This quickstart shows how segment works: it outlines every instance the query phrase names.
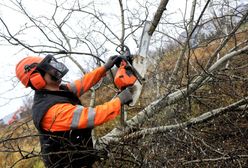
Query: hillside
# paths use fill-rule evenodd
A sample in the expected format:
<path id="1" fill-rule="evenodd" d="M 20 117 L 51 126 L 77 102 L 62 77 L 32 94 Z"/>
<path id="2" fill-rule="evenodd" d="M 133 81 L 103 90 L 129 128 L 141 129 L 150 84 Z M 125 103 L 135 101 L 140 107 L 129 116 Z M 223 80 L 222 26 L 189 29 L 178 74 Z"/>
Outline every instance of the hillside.
<path id="1" fill-rule="evenodd" d="M 215 116 L 197 124 L 191 124 L 166 131 L 159 131 L 155 133 L 149 133 L 142 136 L 135 136 L 136 131 L 162 126 L 171 126 L 188 121 L 192 118 L 196 118 L 201 115 L 219 108 L 224 107 L 237 101 L 242 98 L 247 96 L 248 87 L 247 83 L 248 75 L 248 62 L 247 53 L 241 55 L 224 65 L 220 71 L 211 74 L 211 79 L 199 89 L 189 96 L 186 94 L 184 99 L 169 107 L 155 113 L 157 114 L 133 131 L 133 138 L 129 138 L 123 137 L 123 140 L 116 144 L 111 144 L 108 149 L 109 157 L 96 164 L 96 167 L 248 167 L 248 111 L 245 105 L 239 108 L 231 108 L 223 111 Z M 166 51 L 162 56 L 156 55 L 156 64 L 150 66 L 141 98 L 137 106 L 127 108 L 129 118 L 135 115 L 155 100 L 161 96 L 182 88 L 187 88 L 190 82 L 194 80 L 202 71 L 207 64 L 209 56 L 213 53 L 222 39 L 218 39 L 210 42 L 203 46 L 190 51 L 184 61 L 184 68 L 180 71 L 178 81 L 175 88 L 168 90 L 167 83 L 177 60 L 175 56 L 181 54 L 178 48 Z M 1 127 L 0 140 L 0 167 L 44 167 L 39 157 L 39 146 L 37 133 L 29 116 L 10 126 Z M 114 94 L 113 88 L 113 84 L 105 83 L 100 89 L 96 91 L 96 105 L 110 100 Z M 248 32 L 244 31 L 237 34 L 219 54 L 220 58 L 224 55 L 237 44 L 248 39 Z M 95 131 L 97 137 L 104 135 L 119 125 L 119 117 L 117 119 L 96 128 Z M 90 92 L 82 96 L 83 104 L 89 104 L 90 98 Z"/>
<path id="2" fill-rule="evenodd" d="M 247 139 L 248 133 L 248 113 L 245 105 L 240 108 L 235 108 L 232 106 L 222 111 L 222 108 L 234 103 L 247 96 L 248 62 L 246 53 L 238 56 L 234 59 L 223 65 L 220 70 L 211 74 L 211 79 L 192 94 L 182 99 L 175 104 L 158 111 L 154 109 L 156 114 L 145 122 L 134 129 L 132 134 L 125 137 L 121 145 L 118 143 L 113 145 L 112 153 L 110 160 L 115 160 L 110 164 L 126 167 L 239 167 L 247 167 L 248 153 Z M 158 99 L 163 96 L 173 94 L 174 90 L 168 90 L 167 83 L 177 60 L 175 56 L 180 54 L 180 50 L 176 48 L 166 52 L 161 56 L 156 56 L 157 64 L 150 67 L 145 86 L 137 109 L 129 109 L 129 118 Z M 200 47 L 190 51 L 188 56 L 183 63 L 183 69 L 179 72 L 175 90 L 187 88 L 191 82 L 198 77 L 209 61 L 209 56 L 215 51 L 222 39 L 207 42 Z M 248 36 L 248 31 L 240 31 L 236 36 L 229 41 L 224 49 L 218 55 L 220 57 L 213 60 L 220 59 L 238 43 L 245 42 Z M 197 123 L 198 124 L 188 122 L 211 115 L 220 109 L 220 112 L 215 115 Z M 104 164 L 109 164 L 108 161 Z"/>

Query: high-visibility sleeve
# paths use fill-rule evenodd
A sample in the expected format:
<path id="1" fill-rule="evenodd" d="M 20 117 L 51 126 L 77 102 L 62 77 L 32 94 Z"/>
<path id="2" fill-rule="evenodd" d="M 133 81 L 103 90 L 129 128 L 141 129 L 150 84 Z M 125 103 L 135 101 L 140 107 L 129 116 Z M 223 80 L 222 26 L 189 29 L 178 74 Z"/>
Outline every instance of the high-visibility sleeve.
<path id="1" fill-rule="evenodd" d="M 106 74 L 106 70 L 104 66 L 100 67 L 99 67 L 92 71 L 86 74 L 80 79 L 74 81 L 68 84 L 67 85 L 67 86 L 71 92 L 72 92 L 79 97 L 84 93 L 90 89 L 93 86 Z"/>
<path id="2" fill-rule="evenodd" d="M 41 122 L 41 125 L 44 130 L 53 132 L 56 131 L 66 131 L 76 129 L 91 128 L 102 124 L 108 121 L 113 119 L 118 115 L 120 114 L 121 104 L 120 100 L 118 97 L 102 105 L 99 105 L 94 108 L 88 107 L 84 107 L 80 105 L 73 105 L 69 103 L 65 103 L 57 104 L 51 107 L 47 112 L 43 118 Z"/>

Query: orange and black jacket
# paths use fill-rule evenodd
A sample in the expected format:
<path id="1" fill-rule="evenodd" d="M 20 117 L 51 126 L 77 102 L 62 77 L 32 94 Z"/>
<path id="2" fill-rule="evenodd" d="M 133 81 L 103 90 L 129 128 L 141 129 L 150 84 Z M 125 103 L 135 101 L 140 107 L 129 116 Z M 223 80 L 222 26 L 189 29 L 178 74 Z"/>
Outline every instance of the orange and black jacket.
<path id="1" fill-rule="evenodd" d="M 116 98 L 102 105 L 96 106 L 95 108 L 82 106 L 79 100 L 80 96 L 87 91 L 101 79 L 105 75 L 106 71 L 104 67 L 100 67 L 87 74 L 82 78 L 66 85 L 61 85 L 60 91 L 37 90 L 34 97 L 34 103 L 32 108 L 33 120 L 36 127 L 39 130 L 41 147 L 43 158 L 47 167 L 53 167 L 55 164 L 66 167 L 68 164 L 72 167 L 80 167 L 90 165 L 94 162 L 95 153 L 87 152 L 89 147 L 91 152 L 92 150 L 91 129 L 95 126 L 102 124 L 116 117 L 120 113 L 121 103 L 119 98 Z"/>

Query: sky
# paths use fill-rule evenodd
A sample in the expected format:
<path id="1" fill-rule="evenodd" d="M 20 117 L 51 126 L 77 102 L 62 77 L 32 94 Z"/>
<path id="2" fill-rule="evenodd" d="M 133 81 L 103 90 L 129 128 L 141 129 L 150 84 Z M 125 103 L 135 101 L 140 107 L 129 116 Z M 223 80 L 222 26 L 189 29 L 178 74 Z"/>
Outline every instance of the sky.
<path id="1" fill-rule="evenodd" d="M 0 72 L 2 72 L 0 75 L 0 119 L 7 115 L 16 111 L 23 103 L 23 99 L 25 99 L 25 95 L 33 96 L 32 90 L 24 87 L 19 81 L 19 83 L 15 82 L 18 80 L 15 77 L 15 67 L 18 61 L 27 55 L 34 55 L 30 51 L 24 50 L 17 46 L 11 46 L 9 45 L 0 38 L 0 47 L 1 51 L 0 62 Z M 3 18 L 12 32 L 16 32 L 25 21 L 21 14 L 15 10 L 11 9 L 3 5 L 9 1 L 7 0 L 2 0 L 0 3 L 1 7 L 0 8 L 0 17 Z M 25 7 L 29 10 L 33 12 L 38 16 L 39 14 L 50 13 L 54 10 L 50 9 L 48 3 L 49 3 L 54 1 L 42 0 L 31 1 L 23 0 L 23 2 L 28 2 Z M 178 14 L 177 16 L 181 15 L 179 11 L 184 11 L 183 7 L 186 1 L 178 0 L 174 0 L 168 3 L 167 9 L 166 13 L 172 13 L 177 12 Z M 70 70 L 71 76 L 77 76 L 77 70 Z M 28 39 L 34 37 L 36 32 L 30 32 Z M 112 12 L 115 12 L 115 7 L 110 7 Z M 3 31 L 3 27 L 0 23 L 0 31 Z M 109 10 L 109 6 L 103 6 L 103 8 L 107 7 L 106 11 Z M 150 17 L 153 17 L 154 12 L 150 11 L 151 12 Z M 110 46 L 110 50 L 112 49 Z M 11 7 L 15 8 L 14 6 Z"/>

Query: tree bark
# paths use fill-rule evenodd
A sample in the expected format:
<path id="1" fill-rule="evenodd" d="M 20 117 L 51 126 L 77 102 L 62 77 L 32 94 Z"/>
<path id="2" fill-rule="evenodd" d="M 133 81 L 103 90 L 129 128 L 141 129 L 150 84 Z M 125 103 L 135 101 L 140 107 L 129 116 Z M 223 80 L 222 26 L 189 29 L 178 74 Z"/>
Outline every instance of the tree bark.
<path id="1" fill-rule="evenodd" d="M 150 28 L 148 32 L 148 33 L 151 37 L 154 32 L 161 18 L 163 13 L 166 9 L 167 3 L 168 5 L 169 0 L 161 0 L 158 8 L 155 14 Z"/>

